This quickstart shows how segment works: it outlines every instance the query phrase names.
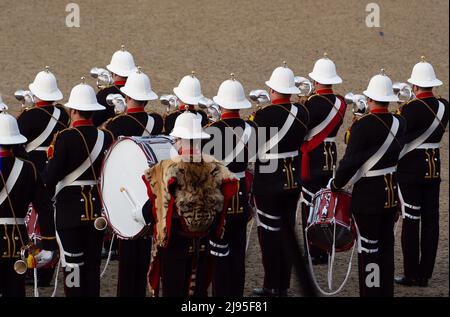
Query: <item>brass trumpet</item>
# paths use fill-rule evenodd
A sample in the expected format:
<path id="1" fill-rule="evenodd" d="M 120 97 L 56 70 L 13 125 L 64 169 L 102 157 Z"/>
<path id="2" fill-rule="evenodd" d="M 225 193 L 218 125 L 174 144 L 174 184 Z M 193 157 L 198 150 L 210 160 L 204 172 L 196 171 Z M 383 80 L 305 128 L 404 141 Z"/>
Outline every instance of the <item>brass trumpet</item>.
<path id="1" fill-rule="evenodd" d="M 220 120 L 221 115 L 220 106 L 213 101 L 213 100 L 206 97 L 201 97 L 198 102 L 198 106 L 202 109 L 206 109 L 208 117 L 210 121 L 211 122 L 215 122 L 219 120 Z"/>
<path id="2" fill-rule="evenodd" d="M 94 226 L 96 230 L 101 231 L 105 230 L 107 227 L 108 223 L 105 217 L 101 216 L 97 218 L 96 218 L 94 222 Z"/>
<path id="3" fill-rule="evenodd" d="M 26 273 L 28 269 L 28 268 L 32 268 L 36 267 L 36 262 L 34 258 L 34 256 L 38 254 L 39 250 L 34 244 L 30 242 L 30 243 L 22 247 L 20 251 L 20 259 L 16 261 L 15 262 L 13 266 L 14 270 L 17 274 L 22 275 Z"/>
<path id="4" fill-rule="evenodd" d="M 114 112 L 115 110 L 116 115 L 119 114 L 124 113 L 127 109 L 127 107 L 125 99 L 121 94 L 108 94 L 106 98 L 106 103 L 110 106 L 114 107 Z"/>
<path id="5" fill-rule="evenodd" d="M 352 112 L 355 117 L 360 117 L 368 112 L 368 105 L 366 96 L 359 94 L 354 94 L 350 92 L 345 95 L 345 100 L 347 104 L 351 104 L 353 105 Z"/>
<path id="6" fill-rule="evenodd" d="M 397 82 L 393 84 L 393 88 L 394 92 L 398 97 L 400 99 L 400 103 L 404 103 L 409 101 L 415 98 L 415 96 L 412 90 L 412 88 L 409 84 Z"/>
<path id="7" fill-rule="evenodd" d="M 29 108 L 34 106 L 35 104 L 35 98 L 32 92 L 28 90 L 19 90 L 15 91 L 14 95 L 17 100 L 20 101 L 23 108 Z"/>
<path id="8" fill-rule="evenodd" d="M 102 89 L 110 86 L 114 84 L 114 80 L 113 80 L 111 72 L 105 69 L 95 67 L 90 70 L 90 74 L 93 78 L 97 79 L 96 84 L 99 89 Z"/>

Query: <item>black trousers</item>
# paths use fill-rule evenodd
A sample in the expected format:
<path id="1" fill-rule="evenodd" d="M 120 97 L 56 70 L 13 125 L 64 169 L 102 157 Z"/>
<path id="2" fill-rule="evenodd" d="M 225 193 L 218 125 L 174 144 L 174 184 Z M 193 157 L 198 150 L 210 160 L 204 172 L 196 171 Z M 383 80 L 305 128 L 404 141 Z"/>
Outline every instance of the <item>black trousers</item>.
<path id="1" fill-rule="evenodd" d="M 146 297 L 147 281 L 147 275 L 149 268 L 151 256 L 151 251 L 152 241 L 151 237 L 140 237 L 133 240 L 119 240 L 119 268 L 117 294 L 118 297 Z"/>
<path id="2" fill-rule="evenodd" d="M 302 184 L 302 194 L 303 198 L 307 202 L 302 202 L 301 206 L 302 220 L 302 225 L 304 241 L 304 245 L 306 245 L 306 240 L 305 231 L 310 211 L 310 204 L 312 203 L 312 199 L 315 193 L 316 193 L 323 188 L 325 188 L 331 176 L 324 176 L 322 177 L 318 177 L 307 182 Z M 314 245 L 310 245 L 309 248 L 310 255 L 313 257 L 327 257 L 328 255 L 327 251 L 323 250 L 319 248 Z"/>
<path id="3" fill-rule="evenodd" d="M 65 293 L 67 297 L 100 297 L 100 271 L 102 244 L 104 232 L 96 230 L 90 222 L 87 226 L 57 230 L 57 235 L 60 245 L 60 253 L 64 274 Z"/>
<path id="4" fill-rule="evenodd" d="M 427 279 L 431 278 L 434 268 L 438 245 L 439 235 L 439 201 L 440 181 L 420 184 L 408 183 L 399 183 L 399 195 L 402 206 L 402 211 L 403 223 L 401 240 L 402 242 L 404 273 L 407 278 L 423 278 Z"/>
<path id="5" fill-rule="evenodd" d="M 290 282 L 292 263 L 288 255 L 288 246 L 283 240 L 283 231 L 282 233 L 283 223 L 294 227 L 295 223 L 296 208 L 299 197 L 299 191 L 290 191 L 272 195 L 255 195 L 256 206 L 257 210 L 258 236 L 262 254 L 262 258 L 264 270 L 264 287 L 269 289 L 286 291 L 290 286 Z"/>
<path id="6" fill-rule="evenodd" d="M 14 270 L 14 264 L 17 259 L 4 259 L 0 260 L 0 297 L 25 297 L 25 274 L 19 275 Z"/>
<path id="7" fill-rule="evenodd" d="M 203 238 L 199 239 L 186 237 L 175 233 L 172 233 L 167 247 L 159 250 L 161 273 L 162 293 L 162 297 L 207 297 L 207 290 L 209 286 L 211 278 L 211 263 L 207 248 L 207 239 Z"/>
<path id="8" fill-rule="evenodd" d="M 375 214 L 354 214 L 359 233 L 358 240 L 358 260 L 359 282 L 360 297 L 393 297 L 394 269 L 394 234 L 393 230 L 396 216 L 394 212 L 390 211 L 385 213 Z"/>
<path id="9" fill-rule="evenodd" d="M 242 297 L 244 292 L 245 276 L 245 252 L 247 237 L 247 214 L 241 215 L 231 215 L 226 217 L 225 232 L 223 239 L 217 240 L 210 240 L 210 253 L 212 256 L 213 269 L 212 290 L 213 296 L 218 297 Z"/>

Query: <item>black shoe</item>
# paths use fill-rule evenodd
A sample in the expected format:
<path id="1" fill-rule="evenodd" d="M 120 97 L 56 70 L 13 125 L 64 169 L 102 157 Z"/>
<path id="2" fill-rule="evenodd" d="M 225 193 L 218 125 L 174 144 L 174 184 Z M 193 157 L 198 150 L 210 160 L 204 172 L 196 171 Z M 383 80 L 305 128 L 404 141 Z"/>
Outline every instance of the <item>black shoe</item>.
<path id="1" fill-rule="evenodd" d="M 418 283 L 416 279 L 408 278 L 404 276 L 400 276 L 402 277 L 395 277 L 394 280 L 395 283 L 400 285 L 407 286 L 418 286 Z"/>
<path id="2" fill-rule="evenodd" d="M 420 287 L 428 287 L 428 279 L 426 278 L 420 278 L 419 280 L 418 278 L 417 285 Z"/>
<path id="3" fill-rule="evenodd" d="M 253 294 L 258 296 L 267 297 L 276 297 L 280 294 L 279 293 L 277 290 L 273 289 L 269 289 L 262 287 L 260 288 L 254 288 L 253 290 Z"/>

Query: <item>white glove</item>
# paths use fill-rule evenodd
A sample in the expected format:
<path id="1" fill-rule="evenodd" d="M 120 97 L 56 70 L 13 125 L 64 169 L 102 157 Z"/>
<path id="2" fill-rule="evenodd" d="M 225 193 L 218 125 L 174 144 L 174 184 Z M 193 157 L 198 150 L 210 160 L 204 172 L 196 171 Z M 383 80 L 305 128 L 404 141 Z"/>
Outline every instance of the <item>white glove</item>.
<path id="1" fill-rule="evenodd" d="M 330 178 L 330 180 L 328 182 L 327 186 L 326 187 L 327 189 L 331 189 L 331 185 L 334 179 L 334 177 Z"/>
<path id="2" fill-rule="evenodd" d="M 54 251 L 41 250 L 35 257 L 35 259 L 37 263 L 36 267 L 39 268 L 40 268 L 50 263 L 53 258 Z"/>
<path id="3" fill-rule="evenodd" d="M 146 222 L 142 212 L 142 207 L 138 208 L 136 208 L 132 210 L 132 216 L 135 221 L 141 224 L 146 225 Z"/>

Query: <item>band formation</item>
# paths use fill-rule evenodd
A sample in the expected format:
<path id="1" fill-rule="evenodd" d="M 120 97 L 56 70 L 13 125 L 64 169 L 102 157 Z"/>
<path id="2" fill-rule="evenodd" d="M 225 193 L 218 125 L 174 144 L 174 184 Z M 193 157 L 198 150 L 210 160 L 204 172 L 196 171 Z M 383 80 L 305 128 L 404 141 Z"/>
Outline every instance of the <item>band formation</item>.
<path id="1" fill-rule="evenodd" d="M 326 54 L 315 63 L 309 78 L 295 76 L 286 63 L 275 69 L 266 84 L 268 90 L 254 90 L 247 96 L 242 85 L 233 75 L 221 84 L 215 97 L 211 99 L 202 96 L 201 83 L 194 72 L 182 78 L 172 94 L 159 97 L 168 110 L 163 116 L 152 110 L 149 101 L 158 99 L 148 75 L 136 65 L 132 55 L 123 47 L 113 55 L 107 68 L 92 68 L 91 75 L 97 79 L 98 92 L 83 80 L 72 89 L 67 104 L 57 103 L 64 98 L 49 67 L 38 73 L 28 89 L 14 93 L 24 108 L 15 119 L 0 97 L 0 297 L 24 297 L 26 281 L 35 273 L 35 287 L 48 287 L 58 271 L 62 271 L 66 296 L 100 296 L 101 256 L 117 256 L 119 263 L 117 297 L 165 296 L 169 297 L 206 296 L 227 297 L 242 297 L 244 293 L 246 256 L 254 222 L 261 250 L 264 279 L 252 293 L 261 296 L 287 296 L 290 287 L 292 260 L 284 235 L 286 229 L 301 225 L 310 268 L 322 264 L 333 265 L 335 253 L 356 249 L 358 256 L 359 290 L 361 296 L 394 296 L 394 283 L 427 288 L 435 264 L 439 232 L 439 194 L 441 177 L 440 144 L 448 122 L 448 101 L 434 95 L 433 88 L 443 85 L 424 56 L 413 68 L 408 83 L 393 83 L 384 70 L 371 78 L 363 94 L 336 95 L 332 86 L 342 83 L 334 63 Z M 346 151 L 338 165 L 336 138 L 348 106 L 352 104 L 353 122 L 345 133 Z M 403 254 L 403 276 L 394 277 L 394 254 L 395 226 L 400 216 L 402 220 L 401 243 Z M 246 121 L 239 110 L 252 108 L 252 100 L 257 108 Z M 378 274 L 371 284 L 373 271 Z"/>

